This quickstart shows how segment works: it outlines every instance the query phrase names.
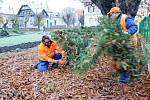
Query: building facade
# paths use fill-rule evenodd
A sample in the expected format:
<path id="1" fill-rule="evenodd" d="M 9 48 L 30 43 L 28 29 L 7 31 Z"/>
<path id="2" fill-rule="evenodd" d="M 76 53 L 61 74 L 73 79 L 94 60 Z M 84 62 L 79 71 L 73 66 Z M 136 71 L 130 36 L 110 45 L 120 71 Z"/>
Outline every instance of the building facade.
<path id="1" fill-rule="evenodd" d="M 40 12 L 38 8 L 38 12 L 36 8 L 36 13 L 27 5 L 22 5 L 17 14 L 17 15 L 19 22 L 19 27 L 22 28 L 36 28 L 39 26 L 35 25 L 35 21 L 37 20 L 36 18 L 37 14 L 41 16 L 42 18 L 42 25 L 40 25 L 40 29 L 44 28 L 42 27 L 48 28 L 52 28 L 60 26 L 65 27 L 66 27 L 66 25 L 63 21 L 61 15 L 58 13 L 53 13 L 55 12 L 46 11 L 45 9 L 41 9 L 43 10 L 41 11 Z"/>
<path id="2" fill-rule="evenodd" d="M 19 28 L 24 29 L 35 29 L 35 31 L 38 27 L 39 28 L 37 24 L 37 20 L 38 20 L 37 16 L 43 17 L 42 18 L 40 25 L 40 29 L 42 30 L 44 28 L 66 28 L 67 26 L 62 17 L 62 14 L 61 13 L 51 12 L 51 11 L 40 8 L 36 7 L 38 6 L 32 5 L 22 5 L 18 11 L 19 12 L 15 15 L 9 14 L 0 14 L 0 17 L 4 17 L 8 19 L 9 19 L 9 23 L 7 24 L 8 28 L 12 28 L 12 23 L 10 19 L 10 18 L 14 18 L 13 17 L 17 19 L 19 26 Z M 74 25 L 71 27 L 76 27 L 76 26 L 80 27 L 81 25 L 79 21 L 79 17 L 82 16 L 83 16 L 83 10 L 79 9 L 75 9 L 76 16 L 76 20 Z M 0 28 L 2 27 L 2 23 L 0 23 Z"/>
<path id="3" fill-rule="evenodd" d="M 97 22 L 98 17 L 102 16 L 101 12 L 98 7 L 94 5 L 91 1 L 92 0 L 83 0 L 84 6 L 84 26 L 89 26 L 87 27 L 91 26 L 95 26 L 99 25 L 98 20 Z"/>

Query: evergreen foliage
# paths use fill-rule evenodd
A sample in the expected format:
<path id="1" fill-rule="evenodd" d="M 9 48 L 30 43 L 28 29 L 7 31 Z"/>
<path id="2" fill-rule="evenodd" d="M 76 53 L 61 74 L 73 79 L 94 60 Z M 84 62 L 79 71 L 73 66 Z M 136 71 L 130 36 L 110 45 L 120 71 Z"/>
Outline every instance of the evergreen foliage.
<path id="1" fill-rule="evenodd" d="M 5 30 L 1 30 L 0 32 L 0 36 L 8 36 L 10 34 Z"/>
<path id="2" fill-rule="evenodd" d="M 75 72 L 83 73 L 84 72 L 88 69 L 95 65 L 97 60 L 99 60 L 99 57 L 101 57 L 101 54 L 104 53 L 112 57 L 112 59 L 113 59 L 117 60 L 120 64 L 120 69 L 128 69 L 131 74 L 131 78 L 135 78 L 136 77 L 141 73 L 142 69 L 142 68 L 145 64 L 143 53 L 140 48 L 136 48 L 130 45 L 129 44 L 130 41 L 129 40 L 130 35 L 122 33 L 121 27 L 118 21 L 117 20 L 112 22 L 109 17 L 105 17 L 105 15 L 103 18 L 99 18 L 100 26 L 96 27 L 85 28 L 79 29 L 70 30 L 58 31 L 54 32 L 56 33 L 55 40 L 57 40 L 63 48 L 67 53 L 67 54 L 72 61 L 74 61 L 74 65 L 73 68 Z"/>

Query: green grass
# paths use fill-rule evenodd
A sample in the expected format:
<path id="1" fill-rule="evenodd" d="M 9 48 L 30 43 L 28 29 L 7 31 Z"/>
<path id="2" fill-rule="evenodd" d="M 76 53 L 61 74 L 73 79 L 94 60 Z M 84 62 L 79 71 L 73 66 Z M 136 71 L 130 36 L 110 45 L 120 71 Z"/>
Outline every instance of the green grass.
<path id="1" fill-rule="evenodd" d="M 43 35 L 45 34 L 41 33 L 41 34 L 38 32 L 34 33 L 36 32 L 28 32 L 26 33 L 21 35 L 6 37 L 0 38 L 0 47 L 6 46 L 10 46 L 19 44 L 24 43 L 38 41 L 40 41 Z"/>

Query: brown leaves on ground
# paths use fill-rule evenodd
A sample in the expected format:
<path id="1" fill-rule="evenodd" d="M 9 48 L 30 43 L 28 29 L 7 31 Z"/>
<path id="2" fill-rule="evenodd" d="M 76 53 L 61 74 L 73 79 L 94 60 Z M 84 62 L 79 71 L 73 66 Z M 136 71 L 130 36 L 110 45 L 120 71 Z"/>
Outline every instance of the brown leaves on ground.
<path id="1" fill-rule="evenodd" d="M 110 66 L 109 61 L 106 57 L 102 57 L 101 60 L 97 66 L 87 71 L 85 74 L 81 75 L 74 74 L 70 68 L 69 67 L 65 67 L 57 69 L 51 69 L 51 68 L 45 73 L 41 73 L 36 70 L 33 69 L 33 67 L 38 61 L 37 54 L 37 50 L 35 49 L 31 49 L 20 52 L 17 52 L 1 54 L 0 57 L 0 99 L 9 100 L 15 99 L 20 100 L 36 100 L 34 99 L 41 100 L 146 100 L 150 99 L 150 79 L 149 74 L 145 72 L 141 77 L 141 79 L 131 84 L 125 85 L 127 84 L 120 84 L 114 81 L 112 77 L 113 72 Z"/>

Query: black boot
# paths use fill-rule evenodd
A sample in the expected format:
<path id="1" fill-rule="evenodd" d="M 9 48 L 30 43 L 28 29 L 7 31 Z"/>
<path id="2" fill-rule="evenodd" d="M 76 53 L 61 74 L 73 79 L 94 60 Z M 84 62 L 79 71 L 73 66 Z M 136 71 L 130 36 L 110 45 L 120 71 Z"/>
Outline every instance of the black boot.
<path id="1" fill-rule="evenodd" d="M 58 68 L 58 64 L 57 63 L 53 63 L 52 66 L 52 68 Z"/>
<path id="2" fill-rule="evenodd" d="M 67 60 L 65 64 L 66 65 L 70 65 L 70 61 L 68 57 L 67 56 Z"/>
<path id="3" fill-rule="evenodd" d="M 70 61 L 68 59 L 65 64 L 66 65 L 70 65 Z"/>
<path id="4" fill-rule="evenodd" d="M 34 69 L 39 69 L 37 68 L 38 64 L 37 63 L 34 67 Z"/>

